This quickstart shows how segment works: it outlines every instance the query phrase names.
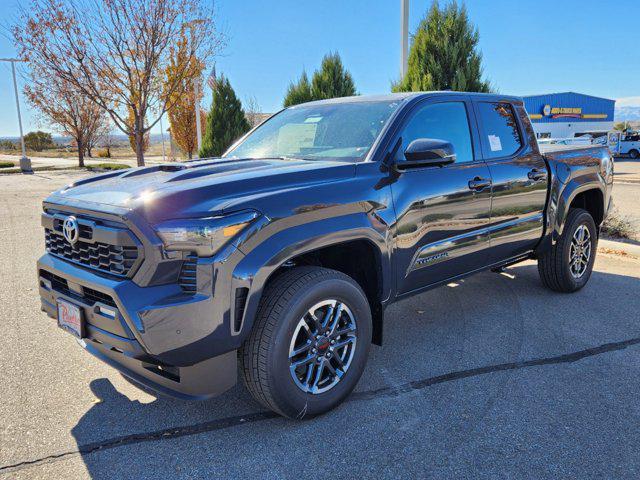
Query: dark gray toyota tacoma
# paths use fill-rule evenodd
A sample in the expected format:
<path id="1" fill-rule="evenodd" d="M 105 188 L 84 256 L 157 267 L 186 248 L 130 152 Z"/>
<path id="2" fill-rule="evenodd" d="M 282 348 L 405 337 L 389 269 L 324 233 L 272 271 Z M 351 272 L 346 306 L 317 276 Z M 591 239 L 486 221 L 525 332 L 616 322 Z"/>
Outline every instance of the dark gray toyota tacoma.
<path id="1" fill-rule="evenodd" d="M 573 292 L 586 285 L 593 267 L 600 228 L 612 202 L 613 160 L 605 147 L 579 147 L 541 153 L 521 99 L 509 96 L 441 92 L 346 98 L 309 103 L 285 109 L 243 137 L 220 158 L 131 169 L 89 177 L 52 194 L 43 204 L 42 224 L 45 230 L 46 252 L 37 263 L 42 309 L 91 353 L 135 381 L 157 391 L 188 399 L 205 399 L 233 387 L 238 369 L 252 395 L 270 409 L 290 417 L 313 416 L 335 407 L 349 395 L 363 372 L 371 342 L 381 345 L 385 308 L 395 301 L 479 271 L 501 268 L 528 259 L 537 259 L 542 284 L 557 292 Z"/>

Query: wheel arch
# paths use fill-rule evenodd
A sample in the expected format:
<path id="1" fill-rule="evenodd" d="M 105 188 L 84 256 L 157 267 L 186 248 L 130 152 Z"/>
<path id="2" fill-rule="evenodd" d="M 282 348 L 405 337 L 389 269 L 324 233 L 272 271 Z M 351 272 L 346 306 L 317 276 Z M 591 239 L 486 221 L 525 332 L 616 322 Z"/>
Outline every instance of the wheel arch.
<path id="1" fill-rule="evenodd" d="M 391 295 L 392 281 L 390 254 L 385 235 L 370 226 L 366 215 L 350 215 L 339 219 L 331 219 L 298 226 L 275 234 L 244 257 L 233 271 L 231 294 L 245 288 L 246 296 L 243 309 L 232 297 L 231 323 L 237 326 L 235 334 L 245 337 L 251 329 L 265 288 L 280 272 L 297 265 L 316 265 L 340 271 L 350 276 L 361 286 L 370 303 L 373 323 L 373 342 L 381 345 L 384 308 Z"/>
<path id="2" fill-rule="evenodd" d="M 559 200 L 558 205 L 554 228 L 554 236 L 556 240 L 562 233 L 565 226 L 570 208 L 581 208 L 587 211 L 591 214 L 598 230 L 604 219 L 605 211 L 605 196 L 604 187 L 595 179 L 581 183 L 571 181 L 565 188 Z"/>

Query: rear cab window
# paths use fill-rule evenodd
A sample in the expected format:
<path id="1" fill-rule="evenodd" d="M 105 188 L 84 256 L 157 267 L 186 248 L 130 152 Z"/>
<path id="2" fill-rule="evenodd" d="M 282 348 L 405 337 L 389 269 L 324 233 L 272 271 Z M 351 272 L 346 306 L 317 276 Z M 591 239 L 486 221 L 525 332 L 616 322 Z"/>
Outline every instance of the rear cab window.
<path id="1" fill-rule="evenodd" d="M 492 159 L 512 156 L 521 148 L 523 144 L 513 108 L 511 104 L 503 102 L 477 102 L 478 117 L 483 133 L 482 144 L 485 159 Z"/>

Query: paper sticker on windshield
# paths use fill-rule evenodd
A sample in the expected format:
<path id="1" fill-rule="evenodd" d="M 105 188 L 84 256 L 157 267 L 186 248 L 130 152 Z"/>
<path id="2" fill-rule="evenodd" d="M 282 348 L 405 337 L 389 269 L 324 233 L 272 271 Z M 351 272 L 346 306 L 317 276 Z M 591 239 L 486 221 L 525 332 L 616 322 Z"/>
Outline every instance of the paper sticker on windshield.
<path id="1" fill-rule="evenodd" d="M 489 142 L 491 151 L 493 152 L 502 150 L 502 147 L 500 137 L 495 135 L 488 135 Z"/>
<path id="2" fill-rule="evenodd" d="M 307 117 L 304 122 L 307 123 L 317 123 L 321 121 L 323 117 L 319 116 L 313 116 L 311 117 Z"/>
<path id="3" fill-rule="evenodd" d="M 298 124 L 288 124 L 281 127 L 278 132 L 277 145 L 278 151 L 286 155 L 295 155 L 300 153 L 303 148 L 311 148 L 314 146 L 317 124 L 314 123 L 310 124 L 300 123 Z"/>

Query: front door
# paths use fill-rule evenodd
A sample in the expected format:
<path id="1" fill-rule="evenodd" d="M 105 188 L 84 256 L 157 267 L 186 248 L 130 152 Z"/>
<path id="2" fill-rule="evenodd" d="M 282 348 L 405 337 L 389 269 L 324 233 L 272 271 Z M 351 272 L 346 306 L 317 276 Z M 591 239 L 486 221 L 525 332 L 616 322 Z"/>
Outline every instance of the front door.
<path id="1" fill-rule="evenodd" d="M 487 252 L 492 263 L 498 262 L 524 254 L 534 249 L 543 234 L 544 210 L 546 201 L 548 173 L 544 159 L 538 151 L 535 136 L 532 130 L 525 130 L 525 126 L 529 125 L 522 116 L 527 116 L 524 108 L 516 103 L 476 101 L 475 110 L 478 121 L 483 154 L 492 176 L 493 186 L 490 233 L 491 249 Z"/>
<path id="2" fill-rule="evenodd" d="M 485 266 L 485 254 L 490 242 L 486 228 L 490 220 L 491 192 L 491 178 L 489 170 L 479 154 L 479 143 L 472 133 L 473 115 L 468 97 L 462 95 L 443 99 L 428 99 L 415 107 L 400 130 L 401 146 L 397 151 L 395 160 L 399 164 L 405 160 L 403 152 L 413 140 L 424 138 L 445 140 L 453 144 L 457 157 L 455 163 L 442 167 L 425 167 L 404 170 L 391 186 L 397 218 L 395 229 L 395 262 L 398 295 L 402 295 Z M 391 143 L 397 145 L 397 139 Z"/>

